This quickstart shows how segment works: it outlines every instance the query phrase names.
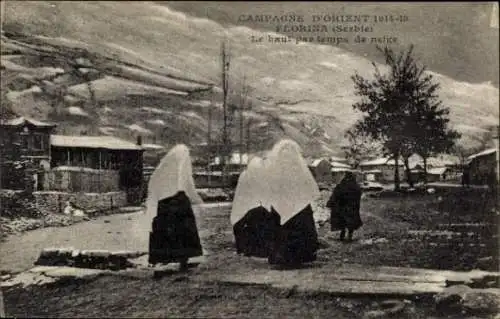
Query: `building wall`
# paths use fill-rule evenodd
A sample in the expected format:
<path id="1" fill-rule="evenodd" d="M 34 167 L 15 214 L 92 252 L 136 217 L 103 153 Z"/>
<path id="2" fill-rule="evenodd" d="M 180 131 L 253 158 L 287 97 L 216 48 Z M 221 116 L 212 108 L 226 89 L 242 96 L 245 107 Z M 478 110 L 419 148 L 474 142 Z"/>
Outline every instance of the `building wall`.
<path id="1" fill-rule="evenodd" d="M 114 208 L 126 206 L 127 204 L 127 197 L 126 193 L 122 191 L 117 192 L 97 193 L 78 193 L 56 192 L 33 192 L 37 209 L 43 212 L 50 213 L 63 213 L 66 202 L 70 201 L 77 207 L 86 210 L 106 210 Z"/>
<path id="2" fill-rule="evenodd" d="M 66 169 L 61 169 L 45 171 L 38 174 L 38 178 L 39 190 L 45 190 L 71 192 L 93 192 L 97 193 L 102 192 L 111 192 L 120 190 L 120 177 L 118 171 L 108 170 L 77 170 L 78 168 L 70 168 Z"/>
<path id="3" fill-rule="evenodd" d="M 331 170 L 331 166 L 328 161 L 321 161 L 318 165 L 313 167 L 312 165 L 310 168 L 311 172 L 315 179 L 317 183 L 332 183 L 333 180 Z"/>
<path id="4" fill-rule="evenodd" d="M 38 164 L 39 159 L 48 159 L 50 155 L 50 134 L 52 130 L 51 128 L 41 128 L 28 124 L 27 125 L 16 127 L 1 127 L 0 134 L 0 147 L 2 147 L 2 157 L 4 161 L 19 161 L 23 159 L 33 159 Z"/>
<path id="5" fill-rule="evenodd" d="M 210 181 L 208 174 L 194 173 L 193 176 L 196 189 L 197 188 L 224 188 L 226 187 L 236 189 L 239 176 L 239 173 L 233 173 L 228 176 L 226 183 L 223 183 L 221 175 L 214 175 L 210 176 Z"/>
<path id="6" fill-rule="evenodd" d="M 361 171 L 380 170 L 381 174 L 376 175 L 380 177 L 379 178 L 378 182 L 394 182 L 394 166 L 392 165 L 374 165 L 370 166 L 363 166 Z M 403 166 L 399 166 L 399 175 L 400 181 L 404 181 L 405 179 L 405 170 Z"/>
<path id="7" fill-rule="evenodd" d="M 496 179 L 495 175 L 496 169 L 496 152 L 488 155 L 483 156 L 473 159 L 469 165 L 470 173 L 470 180 L 471 184 L 483 185 L 487 185 L 489 180 Z"/>
<path id="8" fill-rule="evenodd" d="M 93 193 L 79 193 L 55 192 L 45 192 L 47 191 L 29 193 L 21 191 L 1 190 L 0 193 L 1 211 L 1 215 L 7 217 L 17 217 L 21 216 L 34 218 L 38 218 L 52 214 L 58 214 L 63 213 L 67 201 L 71 201 L 78 207 L 88 211 L 93 210 L 103 211 L 127 205 L 125 192 Z"/>

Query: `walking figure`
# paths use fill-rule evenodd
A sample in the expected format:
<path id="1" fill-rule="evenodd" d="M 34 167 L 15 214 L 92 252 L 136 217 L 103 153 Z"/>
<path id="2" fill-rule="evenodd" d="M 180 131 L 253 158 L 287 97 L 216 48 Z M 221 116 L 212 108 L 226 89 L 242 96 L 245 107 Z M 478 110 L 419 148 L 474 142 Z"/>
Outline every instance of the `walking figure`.
<path id="1" fill-rule="evenodd" d="M 353 234 L 355 230 L 361 227 L 363 223 L 360 217 L 360 213 L 361 189 L 356 180 L 355 175 L 351 172 L 347 172 L 342 180 L 335 188 L 331 196 L 326 205 L 331 211 L 331 217 L 330 221 L 331 225 L 331 231 L 341 231 L 339 240 L 344 241 L 346 232 L 347 229 L 348 233 L 348 240 L 352 241 Z"/>

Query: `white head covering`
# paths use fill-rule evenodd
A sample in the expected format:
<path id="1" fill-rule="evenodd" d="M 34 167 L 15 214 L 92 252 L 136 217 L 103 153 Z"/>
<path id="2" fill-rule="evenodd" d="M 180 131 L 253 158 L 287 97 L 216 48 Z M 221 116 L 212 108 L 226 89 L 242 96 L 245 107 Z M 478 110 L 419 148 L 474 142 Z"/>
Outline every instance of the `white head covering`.
<path id="1" fill-rule="evenodd" d="M 268 194 L 267 199 L 281 217 L 281 224 L 284 224 L 308 205 L 313 203 L 320 195 L 318 186 L 306 163 L 301 154 L 301 150 L 298 144 L 291 140 L 286 139 L 280 141 L 275 145 L 270 153 L 268 158 L 269 164 L 266 170 L 267 174 L 265 180 L 269 188 L 266 192 Z"/>
<path id="2" fill-rule="evenodd" d="M 235 225 L 239 220 L 245 216 L 248 211 L 261 205 L 269 209 L 266 204 L 266 182 L 265 178 L 266 176 L 265 172 L 267 163 L 261 158 L 256 156 L 252 158 L 248 165 L 246 170 L 242 172 L 239 178 L 233 201 L 230 219 L 232 225 Z"/>
<path id="3" fill-rule="evenodd" d="M 196 191 L 192 174 L 192 166 L 188 147 L 182 144 L 179 144 L 172 148 L 162 159 L 150 178 L 148 186 L 148 198 L 146 203 L 147 211 L 146 215 L 153 217 L 156 215 L 158 201 L 173 196 L 180 191 L 184 191 L 189 198 L 192 205 L 196 205 L 204 203 Z"/>

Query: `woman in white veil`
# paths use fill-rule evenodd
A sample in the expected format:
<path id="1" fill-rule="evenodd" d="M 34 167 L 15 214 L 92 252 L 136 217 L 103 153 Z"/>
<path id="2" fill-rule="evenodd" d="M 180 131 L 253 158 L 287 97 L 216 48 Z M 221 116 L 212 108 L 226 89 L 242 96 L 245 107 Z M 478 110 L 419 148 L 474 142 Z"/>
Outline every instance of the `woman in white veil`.
<path id="1" fill-rule="evenodd" d="M 280 226 L 272 252 L 268 259 L 271 264 L 294 265 L 315 260 L 318 247 L 318 241 L 316 228 L 313 217 L 312 203 L 321 195 L 318 186 L 301 154 L 301 150 L 298 144 L 291 140 L 282 140 L 274 146 L 268 158 L 269 162 L 266 181 L 269 186 L 268 195 L 268 200 L 271 204 L 272 210 L 280 214 Z"/>
<path id="2" fill-rule="evenodd" d="M 192 205 L 202 204 L 202 200 L 196 191 L 192 175 L 192 166 L 188 148 L 184 145 L 177 145 L 169 151 L 167 155 L 163 158 L 151 176 L 148 186 L 147 213 L 148 220 L 153 219 L 149 243 L 149 264 L 181 262 L 181 269 L 186 269 L 188 259 L 203 254 Z"/>
<path id="3" fill-rule="evenodd" d="M 273 246 L 274 242 L 274 237 L 279 226 L 279 215 L 270 213 L 270 203 L 268 200 L 267 178 L 266 168 L 268 162 L 259 157 L 254 157 L 248 165 L 246 170 L 239 177 L 237 186 L 234 198 L 230 217 L 236 244 L 237 253 L 248 256 L 263 257 L 268 257 Z"/>

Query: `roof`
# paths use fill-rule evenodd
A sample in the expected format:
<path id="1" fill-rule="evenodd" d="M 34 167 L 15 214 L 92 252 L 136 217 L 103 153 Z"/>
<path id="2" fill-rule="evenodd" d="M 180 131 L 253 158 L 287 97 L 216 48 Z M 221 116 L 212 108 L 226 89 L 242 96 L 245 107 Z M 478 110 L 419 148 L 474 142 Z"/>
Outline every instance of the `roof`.
<path id="1" fill-rule="evenodd" d="M 329 157 L 330 161 L 335 162 L 346 162 L 346 159 L 342 157 L 332 156 Z"/>
<path id="2" fill-rule="evenodd" d="M 340 167 L 333 167 L 331 170 L 331 172 L 342 172 L 353 171 L 350 168 Z"/>
<path id="3" fill-rule="evenodd" d="M 385 165 L 395 166 L 395 161 L 386 157 L 382 158 L 380 158 L 372 160 L 364 161 L 360 163 L 360 166 L 368 166 Z M 404 165 L 400 160 L 398 164 L 400 166 Z"/>
<path id="4" fill-rule="evenodd" d="M 50 139 L 51 143 L 51 146 L 62 147 L 69 147 L 92 148 L 98 148 L 114 150 L 143 150 L 143 148 L 139 146 L 134 143 L 111 136 L 75 136 L 55 135 L 51 135 Z"/>
<path id="5" fill-rule="evenodd" d="M 21 117 L 20 117 L 4 121 L 1 125 L 8 126 L 21 126 L 26 124 L 27 123 L 37 127 L 55 127 L 56 125 L 57 124 L 48 123 L 36 120 L 29 118 Z"/>
<path id="6" fill-rule="evenodd" d="M 427 173 L 431 175 L 440 175 L 446 172 L 447 168 L 445 167 L 440 167 L 438 168 L 432 168 L 427 170 Z"/>
<path id="7" fill-rule="evenodd" d="M 165 147 L 161 145 L 155 144 L 142 144 L 141 146 L 146 150 L 161 150 L 165 149 Z"/>
<path id="8" fill-rule="evenodd" d="M 315 159 L 311 160 L 309 166 L 314 167 L 320 166 L 319 165 L 320 163 L 324 161 L 325 162 L 329 164 L 330 164 L 326 159 L 320 158 L 322 159 Z"/>
<path id="9" fill-rule="evenodd" d="M 498 150 L 495 148 L 491 148 L 483 151 L 470 156 L 467 158 L 469 161 L 474 159 L 480 157 L 492 154 L 493 154 Z"/>
<path id="10" fill-rule="evenodd" d="M 335 168 L 345 168 L 349 169 L 352 168 L 348 165 L 343 163 L 337 162 L 331 162 L 332 167 Z"/>

